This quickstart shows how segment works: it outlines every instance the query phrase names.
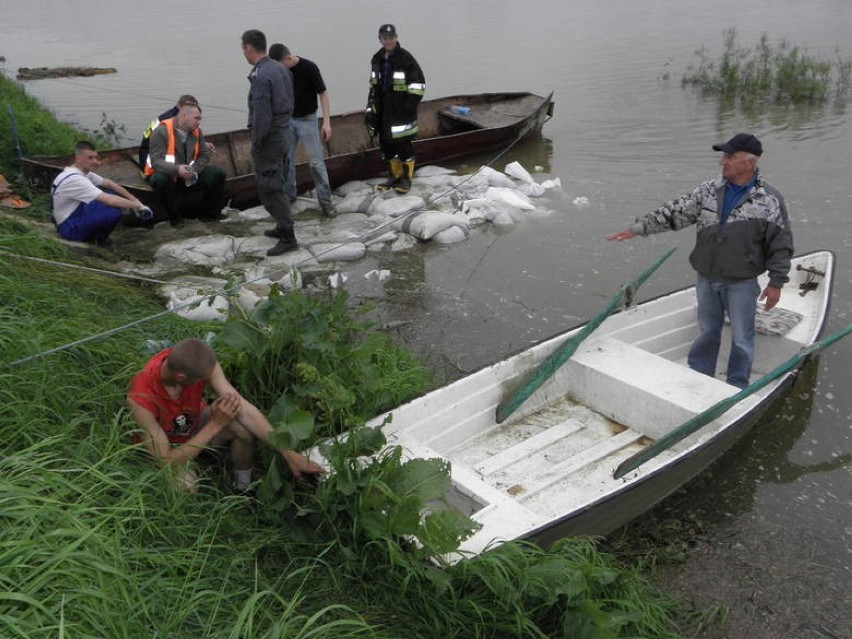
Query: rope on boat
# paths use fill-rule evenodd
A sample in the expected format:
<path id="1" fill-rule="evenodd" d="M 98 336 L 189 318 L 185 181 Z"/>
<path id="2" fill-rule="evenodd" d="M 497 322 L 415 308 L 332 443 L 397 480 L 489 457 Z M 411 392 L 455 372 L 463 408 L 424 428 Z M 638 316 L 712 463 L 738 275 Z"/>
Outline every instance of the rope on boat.
<path id="1" fill-rule="evenodd" d="M 102 332 L 0 365 L 0 370 L 11 368 L 94 341 L 114 335 L 147 322 L 187 308 L 194 307 L 219 295 L 235 294 L 240 287 L 267 278 L 269 272 L 279 270 L 283 267 L 269 268 L 264 274 L 252 279 L 233 284 L 174 307 Z M 482 167 L 457 184 L 430 198 L 423 206 L 415 207 L 399 216 L 373 229 L 369 233 L 340 243 L 316 255 L 300 260 L 289 266 L 291 270 L 314 260 L 351 243 L 364 241 L 368 235 L 373 235 L 380 230 L 425 210 L 433 203 L 448 196 L 477 175 L 486 166 L 490 167 L 507 153 L 530 132 L 535 123 L 531 122 L 525 124 L 516 138 Z M 114 275 L 118 274 L 102 271 Z"/>

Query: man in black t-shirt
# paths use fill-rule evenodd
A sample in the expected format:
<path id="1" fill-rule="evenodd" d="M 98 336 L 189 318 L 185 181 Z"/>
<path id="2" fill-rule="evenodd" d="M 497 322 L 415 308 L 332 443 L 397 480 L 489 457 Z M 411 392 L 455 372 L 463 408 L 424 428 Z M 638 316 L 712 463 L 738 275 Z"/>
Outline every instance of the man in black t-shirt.
<path id="1" fill-rule="evenodd" d="M 324 215 L 332 218 L 338 214 L 332 203 L 330 185 L 325 163 L 322 141 L 328 141 L 332 134 L 330 119 L 328 92 L 318 66 L 310 60 L 295 55 L 284 45 L 277 43 L 269 48 L 269 57 L 277 61 L 290 70 L 293 78 L 294 100 L 294 107 L 291 125 L 293 134 L 285 168 L 285 190 L 291 201 L 295 200 L 297 193 L 295 162 L 297 146 L 300 142 L 308 157 L 310 170 L 314 182 L 318 203 Z M 322 110 L 322 123 L 318 127 L 317 116 L 318 105 Z"/>

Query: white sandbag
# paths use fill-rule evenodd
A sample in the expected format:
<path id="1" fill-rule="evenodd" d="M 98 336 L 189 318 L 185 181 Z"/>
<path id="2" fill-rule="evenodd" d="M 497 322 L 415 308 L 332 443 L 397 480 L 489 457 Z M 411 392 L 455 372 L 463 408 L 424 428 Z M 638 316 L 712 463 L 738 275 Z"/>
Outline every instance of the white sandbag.
<path id="1" fill-rule="evenodd" d="M 372 212 L 378 213 L 396 218 L 409 212 L 419 210 L 425 207 L 425 201 L 422 197 L 414 195 L 405 195 L 407 196 L 392 197 L 385 199 L 377 200 L 373 202 Z"/>
<path id="2" fill-rule="evenodd" d="M 341 287 L 348 279 L 348 275 L 344 273 L 340 272 L 335 272 L 329 275 L 329 284 L 332 288 L 336 289 Z"/>
<path id="3" fill-rule="evenodd" d="M 530 183 L 534 182 L 533 178 L 525 168 L 518 162 L 514 161 L 507 165 L 504 170 L 506 174 L 526 183 Z"/>
<path id="4" fill-rule="evenodd" d="M 258 206 L 239 211 L 231 216 L 241 221 L 253 221 L 268 220 L 270 219 L 270 215 L 266 209 L 262 206 Z"/>
<path id="5" fill-rule="evenodd" d="M 386 280 L 391 276 L 391 271 L 387 269 L 373 269 L 364 274 L 364 278 L 372 281 L 376 281 L 381 282 Z"/>
<path id="6" fill-rule="evenodd" d="M 489 187 L 486 191 L 484 197 L 501 202 L 522 210 L 531 210 L 535 208 L 526 196 L 516 190 L 499 187 Z"/>
<path id="7" fill-rule="evenodd" d="M 241 286 L 236 293 L 236 304 L 242 309 L 249 312 L 255 309 L 256 306 L 265 299 L 267 295 L 262 295 L 258 293 L 254 287 L 245 286 Z"/>
<path id="8" fill-rule="evenodd" d="M 271 271 L 269 275 L 272 282 L 278 286 L 280 290 L 289 291 L 301 289 L 303 285 L 303 281 L 301 271 L 293 266 L 286 269 L 278 269 Z"/>
<path id="9" fill-rule="evenodd" d="M 393 252 L 400 252 L 409 250 L 418 244 L 418 240 L 412 236 L 402 232 L 392 244 L 389 249 Z"/>
<path id="10" fill-rule="evenodd" d="M 167 309 L 186 319 L 194 321 L 225 321 L 228 316 L 230 305 L 228 300 L 225 296 L 216 294 L 208 296 L 193 294 L 184 290 L 179 292 L 171 292 Z M 178 293 L 186 295 L 182 297 Z"/>
<path id="11" fill-rule="evenodd" d="M 319 263 L 324 263 L 336 261 L 353 261 L 358 260 L 364 257 L 366 253 L 366 247 L 363 243 L 357 242 L 352 242 L 347 244 L 341 244 L 321 243 L 313 244 L 309 249 Z"/>
<path id="12" fill-rule="evenodd" d="M 561 179 L 557 177 L 558 178 L 548 179 L 541 183 L 542 186 L 549 190 L 552 189 L 561 189 L 562 187 Z"/>
<path id="13" fill-rule="evenodd" d="M 460 225 L 456 225 L 448 228 L 435 234 L 431 239 L 434 242 L 440 244 L 450 244 L 459 243 L 465 241 L 469 238 L 470 232 L 468 227 Z"/>
<path id="14" fill-rule="evenodd" d="M 353 180 L 341 185 L 333 190 L 344 197 L 356 193 L 364 193 L 372 191 L 372 186 L 364 180 Z"/>
<path id="15" fill-rule="evenodd" d="M 515 184 L 511 178 L 505 174 L 498 171 L 488 166 L 482 166 L 479 170 L 478 174 L 486 179 L 489 186 L 512 188 L 515 188 Z"/>
<path id="16" fill-rule="evenodd" d="M 231 261 L 236 257 L 235 238 L 231 236 L 218 234 L 203 237 L 199 237 L 167 243 L 158 247 L 154 254 L 154 259 L 169 258 L 177 260 L 185 264 L 200 265 L 220 265 Z"/>
<path id="17" fill-rule="evenodd" d="M 348 195 L 341 200 L 335 205 L 339 213 L 362 213 L 367 214 L 370 210 L 376 196 L 370 191 L 366 192 L 355 192 Z"/>
<path id="18" fill-rule="evenodd" d="M 546 188 L 542 185 L 534 182 L 530 183 L 525 183 L 525 182 L 518 185 L 517 190 L 528 197 L 540 197 L 546 192 Z"/>
<path id="19" fill-rule="evenodd" d="M 454 170 L 434 165 L 427 165 L 425 166 L 417 167 L 415 171 L 415 177 L 427 177 L 439 175 L 450 175 L 458 173 Z"/>
<path id="20" fill-rule="evenodd" d="M 464 217 L 452 214 L 432 211 L 425 211 L 408 217 L 393 225 L 399 230 L 422 240 L 429 240 L 435 235 L 453 226 L 459 226 L 467 230 L 467 225 Z"/>
<path id="21" fill-rule="evenodd" d="M 437 192 L 449 189 L 459 183 L 461 179 L 457 176 L 448 174 L 439 174 L 439 175 L 420 177 L 415 177 L 413 181 L 413 186 L 422 190 L 428 189 Z"/>
<path id="22" fill-rule="evenodd" d="M 572 202 L 573 205 L 578 208 L 584 208 L 590 206 L 590 201 L 588 197 L 582 196 L 577 196 Z"/>

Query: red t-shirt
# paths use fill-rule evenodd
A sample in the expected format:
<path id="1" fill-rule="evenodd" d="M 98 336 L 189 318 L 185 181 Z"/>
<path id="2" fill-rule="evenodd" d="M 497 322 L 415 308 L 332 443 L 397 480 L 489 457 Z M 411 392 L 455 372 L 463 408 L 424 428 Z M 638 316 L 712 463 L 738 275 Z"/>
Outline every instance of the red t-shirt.
<path id="1" fill-rule="evenodd" d="M 178 444 L 186 442 L 199 431 L 201 414 L 206 405 L 203 400 L 204 391 L 207 384 L 205 380 L 183 387 L 179 398 L 173 398 L 163 386 L 161 378 L 161 367 L 171 351 L 170 347 L 153 356 L 146 364 L 142 371 L 131 380 L 128 398 L 154 415 L 171 443 Z"/>

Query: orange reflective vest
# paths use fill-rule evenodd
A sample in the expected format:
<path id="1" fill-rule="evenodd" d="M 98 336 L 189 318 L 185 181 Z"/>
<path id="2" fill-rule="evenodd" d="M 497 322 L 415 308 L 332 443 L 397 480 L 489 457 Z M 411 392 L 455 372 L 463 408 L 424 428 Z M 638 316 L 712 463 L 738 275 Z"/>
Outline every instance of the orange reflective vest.
<path id="1" fill-rule="evenodd" d="M 174 117 L 161 122 L 159 126 L 165 126 L 168 134 L 168 142 L 165 157 L 165 161 L 174 165 L 176 158 L 175 152 L 176 148 L 176 138 L 174 128 L 175 128 Z M 200 151 L 200 132 L 198 128 L 190 133 L 195 139 L 193 157 L 188 161 L 193 161 L 198 158 Z M 150 152 L 144 168 L 144 177 L 148 177 L 156 172 L 151 163 Z"/>

